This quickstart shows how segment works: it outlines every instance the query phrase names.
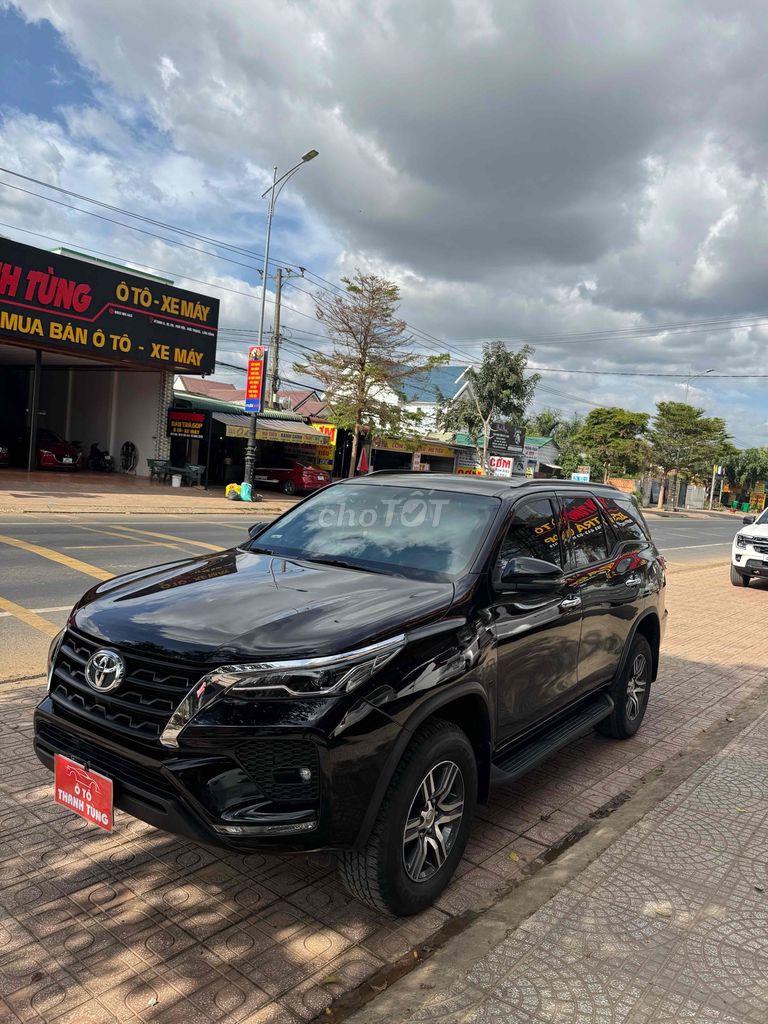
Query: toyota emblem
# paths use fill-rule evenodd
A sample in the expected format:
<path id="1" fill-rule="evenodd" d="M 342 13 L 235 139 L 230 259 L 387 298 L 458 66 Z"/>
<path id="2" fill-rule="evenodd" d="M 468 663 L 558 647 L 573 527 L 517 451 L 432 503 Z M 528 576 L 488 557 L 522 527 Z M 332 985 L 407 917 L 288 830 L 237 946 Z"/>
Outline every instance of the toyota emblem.
<path id="1" fill-rule="evenodd" d="M 98 649 L 89 659 L 85 667 L 85 679 L 91 687 L 101 692 L 108 692 L 117 688 L 122 682 L 125 672 L 125 664 L 121 656 L 114 651 L 107 649 Z"/>

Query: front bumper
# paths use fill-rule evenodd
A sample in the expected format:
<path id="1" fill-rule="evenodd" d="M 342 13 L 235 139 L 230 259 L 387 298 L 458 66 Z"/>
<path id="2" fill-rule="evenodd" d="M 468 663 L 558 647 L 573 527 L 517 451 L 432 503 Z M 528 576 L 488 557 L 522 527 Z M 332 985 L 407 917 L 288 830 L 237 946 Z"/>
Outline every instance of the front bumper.
<path id="1" fill-rule="evenodd" d="M 349 848 L 357 844 L 359 831 L 380 774 L 380 753 L 394 743 L 400 728 L 372 707 L 364 731 L 355 735 L 354 731 L 332 747 L 317 736 L 309 736 L 305 730 L 251 730 L 245 739 L 241 731 L 234 743 L 201 729 L 183 749 L 167 750 L 151 744 L 126 743 L 124 739 L 69 713 L 48 695 L 35 710 L 34 749 L 41 762 L 52 771 L 56 752 L 67 756 L 113 780 L 114 806 L 154 827 L 199 842 L 242 852 L 270 851 L 276 853 Z M 297 766 L 311 768 L 312 779 L 302 786 Z M 377 738 L 371 743 L 370 727 Z"/>

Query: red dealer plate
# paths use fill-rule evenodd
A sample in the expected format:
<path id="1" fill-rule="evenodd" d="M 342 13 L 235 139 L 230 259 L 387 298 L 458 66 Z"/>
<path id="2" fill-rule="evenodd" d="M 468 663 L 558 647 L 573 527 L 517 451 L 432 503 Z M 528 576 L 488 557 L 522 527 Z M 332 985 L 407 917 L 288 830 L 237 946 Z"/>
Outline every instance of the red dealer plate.
<path id="1" fill-rule="evenodd" d="M 111 780 L 96 772 L 88 770 L 78 763 L 60 754 L 55 754 L 55 801 L 73 811 L 90 822 L 108 831 L 112 831 L 113 823 L 113 784 Z"/>

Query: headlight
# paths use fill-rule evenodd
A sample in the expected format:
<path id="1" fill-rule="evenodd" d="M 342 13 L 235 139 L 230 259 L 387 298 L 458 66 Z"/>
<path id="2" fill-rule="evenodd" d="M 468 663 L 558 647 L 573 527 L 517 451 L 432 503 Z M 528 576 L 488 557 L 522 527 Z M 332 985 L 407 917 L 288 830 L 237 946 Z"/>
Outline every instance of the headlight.
<path id="1" fill-rule="evenodd" d="M 62 641 L 67 629 L 62 629 L 53 639 L 49 647 L 47 662 L 47 676 L 48 692 L 50 692 L 52 681 L 53 670 L 56 658 Z"/>
<path id="2" fill-rule="evenodd" d="M 230 692 L 235 696 L 246 698 L 292 698 L 312 696 L 329 696 L 350 692 L 369 679 L 406 646 L 405 634 L 401 634 L 388 640 L 343 654 L 305 659 L 230 665 L 225 665 L 205 675 L 187 695 L 172 715 L 161 737 L 161 742 L 168 746 L 178 747 L 178 737 L 183 728 L 203 709 Z"/>
<path id="3" fill-rule="evenodd" d="M 736 537 L 736 546 L 740 548 L 744 548 L 748 545 L 746 544 L 752 539 L 747 536 L 743 534 L 739 533 Z"/>

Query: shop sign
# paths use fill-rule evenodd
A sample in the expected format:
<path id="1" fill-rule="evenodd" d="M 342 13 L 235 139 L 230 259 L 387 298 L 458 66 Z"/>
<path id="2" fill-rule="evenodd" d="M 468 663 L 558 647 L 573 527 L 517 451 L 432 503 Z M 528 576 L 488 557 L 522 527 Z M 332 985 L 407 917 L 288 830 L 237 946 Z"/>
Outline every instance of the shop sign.
<path id="1" fill-rule="evenodd" d="M 570 477 L 571 481 L 576 482 L 581 482 L 588 483 L 590 480 L 589 474 L 585 473 L 573 472 Z"/>
<path id="2" fill-rule="evenodd" d="M 411 466 L 411 471 L 421 471 L 421 455 L 418 451 L 412 455 Z"/>
<path id="3" fill-rule="evenodd" d="M 187 373 L 212 373 L 215 367 L 219 300 L 141 277 L 0 238 L 0 336 L 23 344 L 76 356 L 97 357 L 117 364 L 128 363 Z"/>
<path id="4" fill-rule="evenodd" d="M 251 346 L 249 350 L 245 400 L 245 412 L 251 414 L 258 414 L 261 410 L 265 387 L 267 360 L 267 354 L 264 346 Z"/>
<path id="5" fill-rule="evenodd" d="M 525 436 L 524 428 L 515 427 L 505 423 L 497 422 L 491 423 L 487 449 L 489 454 L 503 456 L 522 452 L 524 448 Z"/>
<path id="6" fill-rule="evenodd" d="M 483 475 L 482 467 L 479 459 L 479 455 L 476 449 L 463 449 L 459 448 L 456 453 L 456 467 L 455 471 L 457 475 Z"/>
<path id="7" fill-rule="evenodd" d="M 504 456 L 491 455 L 488 459 L 488 467 L 490 472 L 497 477 L 507 478 L 511 477 L 514 467 L 514 459 Z"/>
<path id="8" fill-rule="evenodd" d="M 312 425 L 314 428 L 327 436 L 329 445 L 334 446 L 337 440 L 337 428 L 335 425 L 328 423 L 313 423 Z"/>
<path id="9" fill-rule="evenodd" d="M 178 409 L 168 409 L 166 436 L 171 437 L 178 437 L 196 440 L 202 440 L 204 436 L 207 417 L 207 413 Z"/>
<path id="10" fill-rule="evenodd" d="M 407 445 L 404 441 L 382 438 L 374 438 L 372 444 L 373 450 L 382 450 L 406 453 L 414 451 L 414 444 Z"/>
<path id="11" fill-rule="evenodd" d="M 455 454 L 455 450 L 449 446 L 430 443 L 423 443 L 420 448 L 421 455 L 430 455 L 436 457 L 449 458 L 453 458 Z"/>
<path id="12" fill-rule="evenodd" d="M 256 440 L 274 441 L 307 446 L 326 446 L 326 438 L 318 432 L 316 439 L 310 436 L 258 425 L 264 421 L 257 421 Z M 248 438 L 248 426 L 227 424 L 225 428 L 225 436 L 235 438 Z"/>

